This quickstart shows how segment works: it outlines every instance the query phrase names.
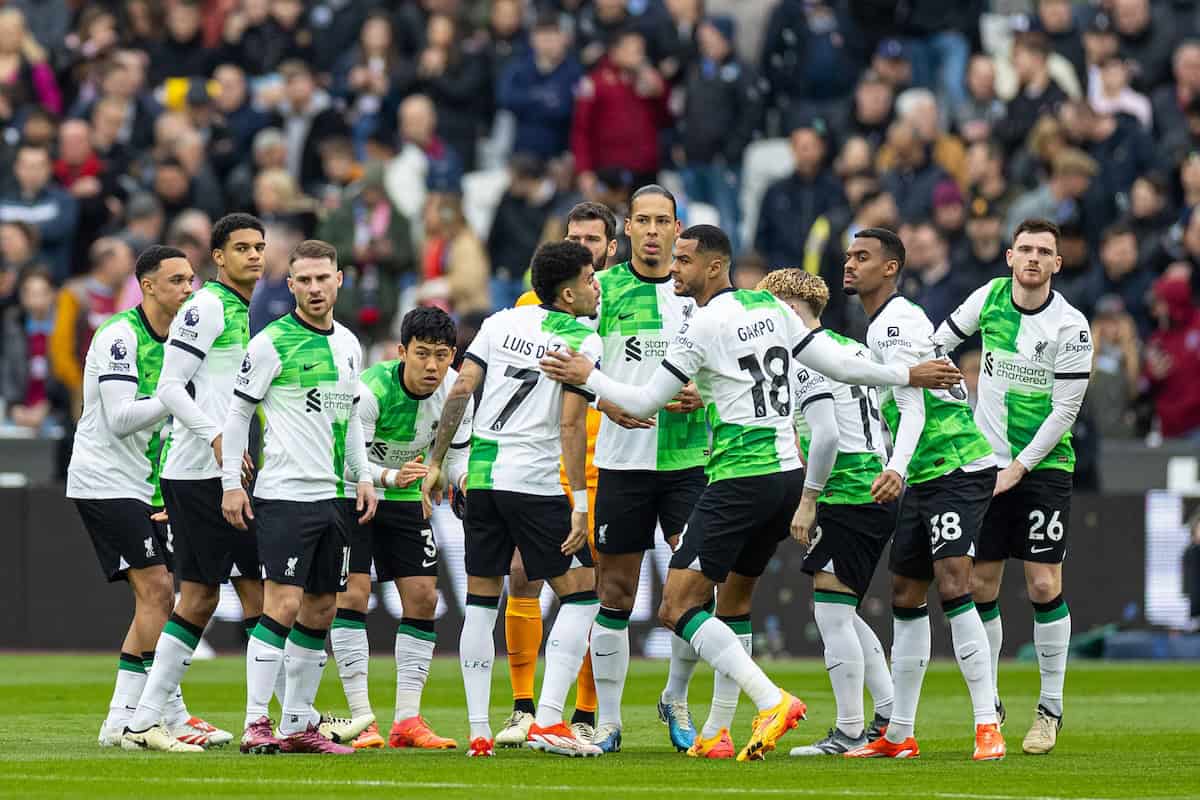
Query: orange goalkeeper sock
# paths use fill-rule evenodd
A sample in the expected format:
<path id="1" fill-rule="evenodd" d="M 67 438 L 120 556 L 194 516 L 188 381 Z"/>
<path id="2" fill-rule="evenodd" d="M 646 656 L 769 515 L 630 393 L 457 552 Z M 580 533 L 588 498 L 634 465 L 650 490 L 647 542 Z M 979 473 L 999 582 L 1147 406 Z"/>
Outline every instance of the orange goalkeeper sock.
<path id="1" fill-rule="evenodd" d="M 507 601 L 505 613 L 505 639 L 514 701 L 524 700 L 532 703 L 538 655 L 543 635 L 543 623 L 539 598 L 523 598 L 510 596 Z"/>
<path id="2" fill-rule="evenodd" d="M 578 674 L 575 705 L 576 715 L 585 714 L 594 714 L 597 708 L 597 701 L 596 688 L 592 668 L 590 649 L 585 655 Z M 573 719 L 573 721 L 586 721 L 586 719 Z"/>

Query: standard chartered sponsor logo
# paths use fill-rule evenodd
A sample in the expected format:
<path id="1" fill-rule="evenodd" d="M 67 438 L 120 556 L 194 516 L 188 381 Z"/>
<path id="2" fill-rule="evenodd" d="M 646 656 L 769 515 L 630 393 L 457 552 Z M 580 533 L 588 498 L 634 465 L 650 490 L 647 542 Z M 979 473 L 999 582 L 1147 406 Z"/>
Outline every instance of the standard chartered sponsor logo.
<path id="1" fill-rule="evenodd" d="M 990 350 L 985 354 L 984 365 L 984 371 L 988 376 L 1026 385 L 1038 387 L 1050 387 L 1051 372 L 1044 368 L 1023 363 L 1013 359 L 1000 356 Z"/>

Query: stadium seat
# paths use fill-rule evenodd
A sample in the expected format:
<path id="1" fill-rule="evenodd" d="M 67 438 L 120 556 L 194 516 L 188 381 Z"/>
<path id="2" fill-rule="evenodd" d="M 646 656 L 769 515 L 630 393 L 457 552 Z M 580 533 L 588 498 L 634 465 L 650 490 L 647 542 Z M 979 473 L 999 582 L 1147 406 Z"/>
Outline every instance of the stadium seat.
<path id="1" fill-rule="evenodd" d="M 463 190 L 464 214 L 472 229 L 481 240 L 486 241 L 499 203 L 510 182 L 510 177 L 507 169 L 493 169 L 472 172 L 464 175 L 462 184 Z"/>
<path id="2" fill-rule="evenodd" d="M 747 243 L 753 243 L 761 199 L 772 182 L 787 176 L 794 168 L 794 160 L 788 139 L 783 138 L 759 140 L 750 144 L 745 151 L 742 168 L 741 203 L 743 215 L 742 240 Z"/>

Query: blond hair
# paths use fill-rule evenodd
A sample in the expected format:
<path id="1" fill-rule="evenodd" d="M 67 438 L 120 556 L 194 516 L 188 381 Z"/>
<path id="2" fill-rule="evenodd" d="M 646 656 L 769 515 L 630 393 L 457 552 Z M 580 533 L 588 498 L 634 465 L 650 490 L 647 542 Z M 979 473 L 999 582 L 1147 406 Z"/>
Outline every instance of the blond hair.
<path id="1" fill-rule="evenodd" d="M 829 300 L 830 295 L 828 287 L 823 279 L 800 268 L 787 268 L 770 271 L 757 285 L 756 289 L 768 291 L 780 299 L 787 300 L 795 299 L 806 303 L 812 311 L 815 317 L 819 317 Z"/>

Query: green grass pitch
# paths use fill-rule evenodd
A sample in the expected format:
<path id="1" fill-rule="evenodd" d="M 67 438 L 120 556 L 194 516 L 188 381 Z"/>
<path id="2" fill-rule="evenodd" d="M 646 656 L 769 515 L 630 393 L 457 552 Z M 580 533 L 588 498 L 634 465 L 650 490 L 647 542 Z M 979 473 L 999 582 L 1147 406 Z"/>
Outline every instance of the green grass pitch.
<path id="1" fill-rule="evenodd" d="M 763 797 L 959 798 L 963 800 L 1030 800 L 1060 798 L 1200 797 L 1200 744 L 1194 727 L 1200 696 L 1196 665 L 1072 663 L 1068 672 L 1066 722 L 1057 750 L 1048 757 L 1025 757 L 1019 750 L 1036 699 L 1037 673 L 1032 665 L 1004 664 L 1000 679 L 1010 714 L 1006 729 L 1010 756 L 1003 762 L 975 764 L 970 759 L 973 737 L 967 693 L 952 661 L 933 664 L 925 682 L 917 729 L 922 758 L 906 762 L 789 759 L 788 748 L 819 738 L 832 723 L 835 708 L 822 664 L 817 661 L 766 661 L 768 674 L 809 704 L 809 720 L 787 735 L 765 763 L 702 762 L 674 752 L 654 711 L 654 700 L 665 678 L 666 662 L 634 662 L 625 696 L 625 752 L 596 759 L 568 759 L 525 751 L 499 751 L 495 759 L 468 760 L 460 751 L 430 753 L 384 750 L 341 757 L 240 755 L 234 744 L 223 750 L 188 757 L 97 748 L 96 735 L 110 696 L 116 660 L 114 656 L 0 655 L 0 797 L 177 798 L 407 797 L 466 798 L 615 798 L 724 797 L 742 793 Z M 190 710 L 227 729 L 240 731 L 244 698 L 243 661 L 226 657 L 193 665 L 183 689 Z M 425 696 L 424 713 L 439 733 L 457 737 L 465 747 L 466 717 L 460 676 L 454 660 L 436 659 Z M 376 658 L 371 665 L 372 700 L 380 719 L 390 721 L 395 671 L 389 658 Z M 332 659 L 325 671 L 318 707 L 335 711 L 346 708 Z M 495 674 L 492 720 L 497 727 L 508 712 L 507 670 L 501 655 Z M 692 686 L 693 710 L 700 725 L 711 693 L 711 672 L 702 664 Z M 743 697 L 734 731 L 737 746 L 745 742 L 752 711 Z"/>

